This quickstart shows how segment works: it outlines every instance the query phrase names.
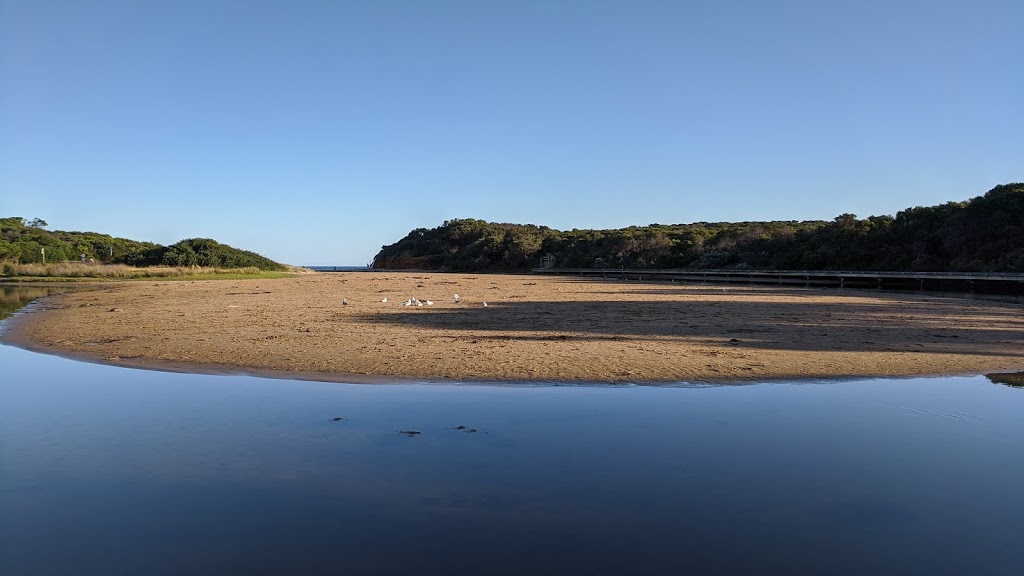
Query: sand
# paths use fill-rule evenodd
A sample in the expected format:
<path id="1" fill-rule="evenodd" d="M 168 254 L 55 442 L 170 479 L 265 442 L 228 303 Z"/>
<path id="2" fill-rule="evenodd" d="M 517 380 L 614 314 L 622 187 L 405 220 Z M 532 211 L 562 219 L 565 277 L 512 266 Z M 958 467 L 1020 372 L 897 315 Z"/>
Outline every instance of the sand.
<path id="1" fill-rule="evenodd" d="M 333 381 L 421 381 L 660 382 L 733 382 L 787 379 L 966 374 L 1024 369 L 1024 308 L 1014 304 L 867 291 L 680 284 L 547 276 L 374 272 L 314 274 L 278 280 L 121 282 L 47 298 L 35 312 L 18 317 L 4 337 L 7 342 L 47 352 L 136 367 L 207 372 L 239 372 Z M 402 306 L 410 296 L 434 305 Z"/>

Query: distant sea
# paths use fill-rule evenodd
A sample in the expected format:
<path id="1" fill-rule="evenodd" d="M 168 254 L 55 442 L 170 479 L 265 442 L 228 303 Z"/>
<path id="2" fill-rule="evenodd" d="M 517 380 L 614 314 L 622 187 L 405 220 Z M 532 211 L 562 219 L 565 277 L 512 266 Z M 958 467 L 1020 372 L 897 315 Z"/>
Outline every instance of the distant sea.
<path id="1" fill-rule="evenodd" d="M 363 271 L 369 270 L 369 267 L 365 265 L 361 266 L 340 265 L 336 266 L 306 266 L 304 267 L 319 272 L 340 272 Z"/>

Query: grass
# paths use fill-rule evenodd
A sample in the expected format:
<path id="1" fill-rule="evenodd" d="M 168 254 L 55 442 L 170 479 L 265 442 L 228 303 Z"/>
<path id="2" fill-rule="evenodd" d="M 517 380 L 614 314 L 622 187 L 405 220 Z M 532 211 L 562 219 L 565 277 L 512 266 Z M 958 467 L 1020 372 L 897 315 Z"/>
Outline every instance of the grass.
<path id="1" fill-rule="evenodd" d="M 280 271 L 261 271 L 257 273 L 233 273 L 226 270 L 222 270 L 215 273 L 200 273 L 176 277 L 168 277 L 162 278 L 168 280 L 229 280 L 252 279 L 272 279 L 294 277 L 295 273 Z M 135 278 L 139 280 L 145 280 L 148 278 Z"/>
<path id="2" fill-rule="evenodd" d="M 177 267 L 158 266 L 148 267 L 135 267 L 118 264 L 88 264 L 76 262 L 65 262 L 52 264 L 34 264 L 3 263 L 0 269 L 0 278 L 4 281 L 27 282 L 72 282 L 106 280 L 200 280 L 221 279 L 230 280 L 259 278 L 263 279 L 288 277 L 298 273 L 299 269 L 284 271 L 263 271 L 255 267 L 235 268 Z"/>

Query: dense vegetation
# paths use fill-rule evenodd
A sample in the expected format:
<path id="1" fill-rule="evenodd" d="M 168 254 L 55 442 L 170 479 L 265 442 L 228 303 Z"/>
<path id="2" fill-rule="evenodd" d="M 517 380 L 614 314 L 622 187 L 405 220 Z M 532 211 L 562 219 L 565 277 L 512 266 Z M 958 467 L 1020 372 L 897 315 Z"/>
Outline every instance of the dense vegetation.
<path id="1" fill-rule="evenodd" d="M 185 239 L 166 248 L 161 260 L 162 264 L 170 266 L 196 266 L 222 268 L 236 268 L 255 267 L 261 270 L 284 270 L 284 266 L 254 252 L 239 249 L 208 239 Z"/>
<path id="2" fill-rule="evenodd" d="M 142 242 L 90 232 L 47 231 L 47 222 L 38 219 L 28 220 L 18 217 L 0 218 L 0 261 L 16 264 L 41 263 L 45 257 L 46 262 L 55 263 L 69 261 L 78 262 L 84 253 L 87 260 L 105 264 L 123 264 L 131 266 L 155 266 L 229 268 L 255 267 L 261 270 L 284 270 L 284 266 L 254 252 L 237 249 L 209 239 L 186 239 L 167 247 L 147 242 Z"/>
<path id="3" fill-rule="evenodd" d="M 939 206 L 908 208 L 893 216 L 874 216 L 861 219 L 852 214 L 843 214 L 830 221 L 792 221 L 653 225 L 615 230 L 583 230 L 561 231 L 541 226 L 491 223 L 470 219 L 451 220 L 434 229 L 417 229 L 394 244 L 383 247 L 374 260 L 374 267 L 463 271 L 519 271 L 538 267 L 542 256 L 552 255 L 556 268 L 648 268 L 759 269 L 1005 272 L 1024 272 L 1024 183 L 999 185 L 982 196 L 961 202 L 950 202 Z"/>

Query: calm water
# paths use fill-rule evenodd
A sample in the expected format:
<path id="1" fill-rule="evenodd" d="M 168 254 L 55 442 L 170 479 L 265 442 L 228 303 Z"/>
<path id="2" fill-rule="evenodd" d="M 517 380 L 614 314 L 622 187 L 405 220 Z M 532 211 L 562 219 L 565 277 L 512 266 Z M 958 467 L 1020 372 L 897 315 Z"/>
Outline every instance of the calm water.
<path id="1" fill-rule="evenodd" d="M 0 345 L 0 574 L 625 574 L 1023 574 L 1024 568 L 1024 390 L 991 383 L 983 377 L 708 387 L 522 387 L 406 385 L 348 385 L 142 371 L 82 363 Z"/>
<path id="2" fill-rule="evenodd" d="M 33 300 L 54 294 L 68 291 L 69 288 L 64 287 L 42 286 L 32 286 L 0 285 L 0 320 L 6 318 L 23 306 Z"/>

